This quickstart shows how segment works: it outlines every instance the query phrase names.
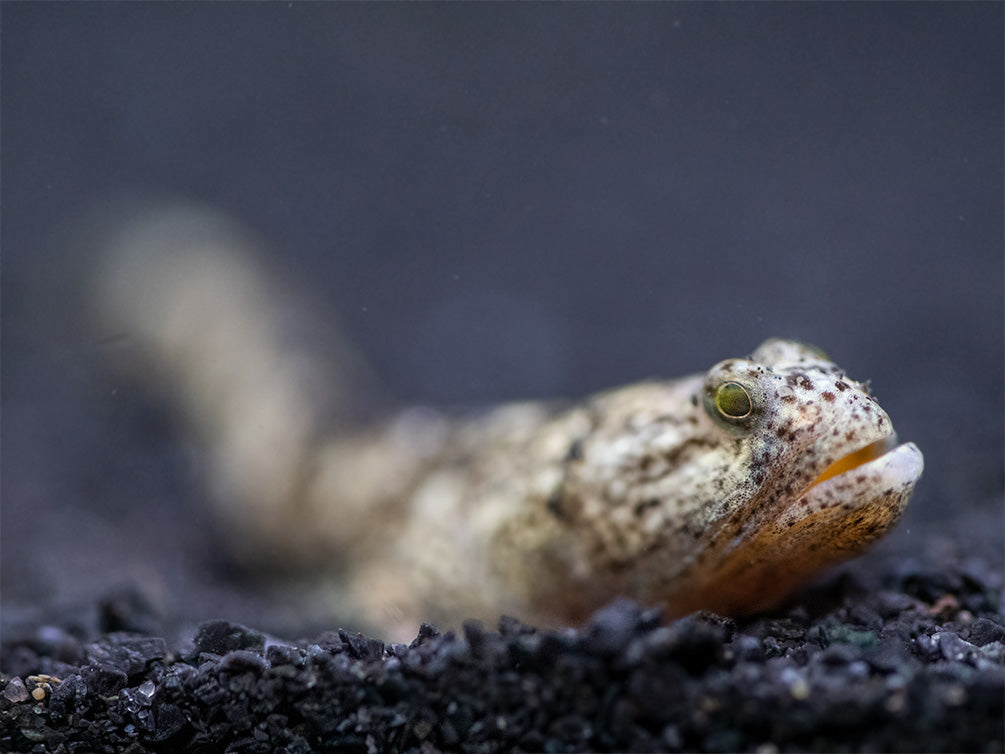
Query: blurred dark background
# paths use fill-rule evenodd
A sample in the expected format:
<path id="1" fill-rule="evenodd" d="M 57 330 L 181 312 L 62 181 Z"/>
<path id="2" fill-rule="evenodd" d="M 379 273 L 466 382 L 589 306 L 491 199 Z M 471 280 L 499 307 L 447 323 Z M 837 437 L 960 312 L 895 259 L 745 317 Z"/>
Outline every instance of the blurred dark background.
<path id="1" fill-rule="evenodd" d="M 7 626 L 136 580 L 164 610 L 182 619 L 223 615 L 267 626 L 297 627 L 301 610 L 218 571 L 210 523 L 199 501 L 198 456 L 136 385 L 119 384 L 101 370 L 102 345 L 74 328 L 73 290 L 82 263 L 72 235 L 74 217 L 111 192 L 162 194 L 205 201 L 246 222 L 268 240 L 282 269 L 332 306 L 396 399 L 456 403 L 576 394 L 648 376 L 675 377 L 748 352 L 769 335 L 796 337 L 824 347 L 854 378 L 868 379 L 904 439 L 916 440 L 926 455 L 927 472 L 897 537 L 923 549 L 925 527 L 977 519 L 975 530 L 1001 537 L 1003 472 L 1003 6 L 999 3 L 335 4 L 7 3 L 2 4 L 2 582 Z"/>

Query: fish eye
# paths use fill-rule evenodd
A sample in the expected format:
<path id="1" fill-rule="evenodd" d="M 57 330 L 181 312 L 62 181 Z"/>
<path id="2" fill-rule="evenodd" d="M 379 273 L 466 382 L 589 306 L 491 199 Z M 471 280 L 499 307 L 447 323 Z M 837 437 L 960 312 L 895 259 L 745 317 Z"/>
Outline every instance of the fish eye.
<path id="1" fill-rule="evenodd" d="M 737 420 L 749 417 L 753 409 L 753 403 L 749 393 L 740 383 L 731 381 L 723 383 L 716 388 L 714 396 L 714 402 L 717 412 L 724 418 L 728 420 Z"/>
<path id="2" fill-rule="evenodd" d="M 725 381 L 707 383 L 704 392 L 704 409 L 711 419 L 724 428 L 734 432 L 744 433 L 750 430 L 760 414 L 761 410 L 758 400 L 760 393 L 754 388 L 743 384 L 735 380 L 723 380 Z"/>

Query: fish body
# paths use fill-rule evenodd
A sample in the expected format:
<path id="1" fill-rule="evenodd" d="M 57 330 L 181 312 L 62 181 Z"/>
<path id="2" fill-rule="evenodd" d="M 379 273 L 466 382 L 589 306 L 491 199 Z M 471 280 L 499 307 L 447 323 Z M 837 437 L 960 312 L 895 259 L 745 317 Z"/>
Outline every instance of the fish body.
<path id="1" fill-rule="evenodd" d="M 106 236 L 93 290 L 92 313 L 102 335 L 124 332 L 131 341 L 123 366 L 159 386 L 206 448 L 212 499 L 235 558 L 260 566 L 337 572 L 337 595 L 370 624 L 407 637 L 422 620 L 454 625 L 469 617 L 493 621 L 503 612 L 546 625 L 575 624 L 616 595 L 663 606 L 671 617 L 704 608 L 736 616 L 772 606 L 819 570 L 852 557 L 887 532 L 901 515 L 923 469 L 923 456 L 913 443 L 897 444 L 891 421 L 863 383 L 851 379 L 818 349 L 797 342 L 769 339 L 746 358 L 726 359 L 705 372 L 674 380 L 652 380 L 601 392 L 576 403 L 522 402 L 466 414 L 431 408 L 411 408 L 363 425 L 353 420 L 354 385 L 365 370 L 331 321 L 323 324 L 330 348 L 316 348 L 317 338 L 290 337 L 311 318 L 296 306 L 297 297 L 260 266 L 246 232 L 207 209 L 180 205 L 141 213 Z"/>

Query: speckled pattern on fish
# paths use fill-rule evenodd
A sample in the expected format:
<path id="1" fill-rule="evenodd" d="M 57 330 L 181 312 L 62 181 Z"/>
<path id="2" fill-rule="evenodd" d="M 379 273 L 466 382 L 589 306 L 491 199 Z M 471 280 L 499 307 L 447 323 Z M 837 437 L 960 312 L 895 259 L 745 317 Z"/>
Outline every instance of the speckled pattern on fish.
<path id="1" fill-rule="evenodd" d="M 99 332 L 127 332 L 133 343 L 126 366 L 163 389 L 206 447 L 212 496 L 236 557 L 250 564 L 337 570 L 330 594 L 394 637 L 412 635 L 422 620 L 454 626 L 467 617 L 495 621 L 502 612 L 541 624 L 575 624 L 616 595 L 662 605 L 671 617 L 706 607 L 732 616 L 770 606 L 820 569 L 854 556 L 889 529 L 902 512 L 923 469 L 922 455 L 913 444 L 897 445 L 890 419 L 861 382 L 853 380 L 815 347 L 778 339 L 767 340 L 748 357 L 723 360 L 705 373 L 669 381 L 648 381 L 604 392 L 574 404 L 516 403 L 471 415 L 415 407 L 363 427 L 349 421 L 361 367 L 348 342 L 325 322 L 332 348 L 322 354 L 291 334 L 310 313 L 296 314 L 298 298 L 257 263 L 246 233 L 208 209 L 164 205 L 139 214 L 107 236 L 92 295 Z"/>

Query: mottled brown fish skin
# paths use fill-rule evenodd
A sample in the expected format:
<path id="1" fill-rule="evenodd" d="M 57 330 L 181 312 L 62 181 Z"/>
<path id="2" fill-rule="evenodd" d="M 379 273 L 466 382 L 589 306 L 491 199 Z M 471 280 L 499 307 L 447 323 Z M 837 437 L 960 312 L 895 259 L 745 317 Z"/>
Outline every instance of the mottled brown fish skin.
<path id="1" fill-rule="evenodd" d="M 664 605 L 671 616 L 702 608 L 734 615 L 771 606 L 820 569 L 855 556 L 898 520 L 923 469 L 921 453 L 910 443 L 896 447 L 891 421 L 863 384 L 850 378 L 816 348 L 791 341 L 769 339 L 747 358 L 722 361 L 703 374 L 667 381 L 648 381 L 596 394 L 575 405 L 517 403 L 463 417 L 432 409 L 411 409 L 365 426 L 350 422 L 360 361 L 330 321 L 313 322 L 294 294 L 255 260 L 246 233 L 205 208 L 178 206 L 142 214 L 110 234 L 94 286 L 92 312 L 101 334 L 124 332 L 131 338 L 126 369 L 158 386 L 204 444 L 211 497 L 236 559 L 256 567 L 334 573 L 329 598 L 391 635 L 411 636 L 421 620 L 455 626 L 468 617 L 494 621 L 504 612 L 538 623 L 574 624 L 616 595 Z M 318 338 L 290 338 L 291 329 L 328 330 L 330 349 L 318 349 Z"/>
<path id="2" fill-rule="evenodd" d="M 438 594 L 465 606 L 464 613 L 488 617 L 501 609 L 555 623 L 577 622 L 612 596 L 625 595 L 665 606 L 670 616 L 706 608 L 736 615 L 770 606 L 819 570 L 857 554 L 892 526 L 903 510 L 921 470 L 921 454 L 909 444 L 892 457 L 893 473 L 878 459 L 812 487 L 813 482 L 830 464 L 862 447 L 893 437 L 889 418 L 866 390 L 813 348 L 787 341 L 769 340 L 749 358 L 718 363 L 707 374 L 666 382 L 648 382 L 606 392 L 553 416 L 534 406 L 498 410 L 462 426 L 456 444 L 477 453 L 446 450 L 433 474 L 438 512 L 420 508 L 391 555 L 375 567 L 384 577 L 359 582 L 384 584 L 370 596 L 401 607 L 403 614 L 441 604 Z M 715 415 L 706 397 L 726 381 L 742 384 L 752 399 L 752 415 L 734 424 Z M 459 614 L 445 606 L 441 617 L 454 620 Z M 414 495 L 426 495 L 421 482 Z"/>

